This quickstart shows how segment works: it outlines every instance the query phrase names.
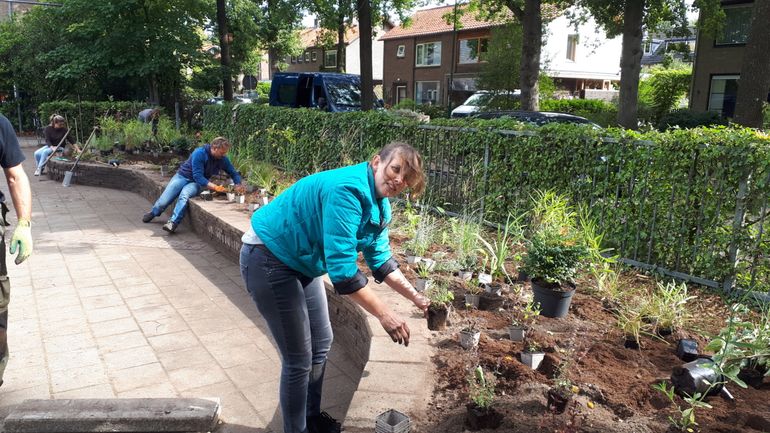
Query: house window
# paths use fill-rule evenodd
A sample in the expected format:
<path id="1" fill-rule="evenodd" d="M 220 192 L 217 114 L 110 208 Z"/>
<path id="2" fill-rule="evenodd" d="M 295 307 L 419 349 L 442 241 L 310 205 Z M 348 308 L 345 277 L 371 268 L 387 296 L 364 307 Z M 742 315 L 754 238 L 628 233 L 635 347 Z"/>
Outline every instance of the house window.
<path id="1" fill-rule="evenodd" d="M 303 63 L 303 58 L 302 54 L 301 54 L 297 56 L 297 63 Z"/>
<path id="2" fill-rule="evenodd" d="M 652 41 L 650 40 L 648 40 L 644 42 L 644 45 L 643 50 L 644 54 L 651 54 L 652 52 Z"/>
<path id="3" fill-rule="evenodd" d="M 576 54 L 577 46 L 579 42 L 579 35 L 575 34 L 571 34 L 573 35 L 568 35 L 567 46 L 567 50 L 566 57 L 568 60 L 575 61 L 576 59 Z"/>
<path id="4" fill-rule="evenodd" d="M 474 39 L 466 39 L 460 40 L 459 47 L 459 64 L 477 63 L 485 60 L 485 58 L 488 48 L 488 38 L 476 38 Z"/>
<path id="5" fill-rule="evenodd" d="M 431 42 L 433 43 L 418 44 L 416 47 L 416 66 L 440 66 L 441 62 L 441 42 Z"/>
<path id="6" fill-rule="evenodd" d="M 328 50 L 330 51 L 325 51 L 324 60 L 324 67 L 327 68 L 336 68 L 337 66 L 337 51 L 335 50 Z"/>
<path id="7" fill-rule="evenodd" d="M 438 101 L 439 91 L 439 81 L 419 81 L 416 83 L 415 100 L 417 104 L 436 105 Z"/>
<path id="8" fill-rule="evenodd" d="M 290 62 L 292 63 L 296 63 L 296 57 L 294 56 L 290 56 Z"/>
<path id="9" fill-rule="evenodd" d="M 304 57 L 304 62 L 310 63 L 310 52 L 306 51 L 305 50 Z"/>
<path id="10" fill-rule="evenodd" d="M 311 56 L 311 60 L 313 63 L 317 62 L 317 51 L 312 51 Z"/>
<path id="11" fill-rule="evenodd" d="M 715 45 L 726 45 L 745 44 L 747 40 L 752 16 L 752 4 L 728 6 L 724 7 L 725 16 L 724 27 L 722 34 L 716 38 Z"/>
<path id="12" fill-rule="evenodd" d="M 405 57 L 405 45 L 399 45 L 397 49 L 397 55 L 396 53 L 397 58 L 401 58 Z"/>
<path id="13" fill-rule="evenodd" d="M 708 111 L 720 113 L 724 117 L 733 117 L 734 113 L 739 75 L 713 75 L 711 81 L 709 96 Z"/>

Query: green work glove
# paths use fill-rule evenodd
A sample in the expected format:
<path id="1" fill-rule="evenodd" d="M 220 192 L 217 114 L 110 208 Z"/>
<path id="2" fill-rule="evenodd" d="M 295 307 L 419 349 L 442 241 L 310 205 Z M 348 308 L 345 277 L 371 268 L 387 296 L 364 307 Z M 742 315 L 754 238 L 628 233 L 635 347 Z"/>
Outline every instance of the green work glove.
<path id="1" fill-rule="evenodd" d="M 15 264 L 19 265 L 31 255 L 33 248 L 33 243 L 31 233 L 31 222 L 27 219 L 20 219 L 17 224 L 16 228 L 11 239 L 9 251 L 11 255 L 15 254 L 18 248 L 18 254 L 15 260 Z"/>

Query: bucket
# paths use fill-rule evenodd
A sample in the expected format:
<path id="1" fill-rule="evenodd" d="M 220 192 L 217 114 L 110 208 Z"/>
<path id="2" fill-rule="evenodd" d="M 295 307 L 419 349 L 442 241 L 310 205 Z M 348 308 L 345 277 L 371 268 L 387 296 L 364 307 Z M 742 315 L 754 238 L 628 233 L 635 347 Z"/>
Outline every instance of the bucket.
<path id="1" fill-rule="evenodd" d="M 543 282 L 536 280 L 532 280 L 531 284 L 534 296 L 533 295 L 534 302 L 539 303 L 541 307 L 540 315 L 551 318 L 561 318 L 566 316 L 568 312 L 572 297 L 575 291 L 574 285 L 570 284 L 566 285 L 569 290 L 565 291 L 553 289 Z"/>
<path id="2" fill-rule="evenodd" d="M 71 181 L 73 176 L 73 172 L 71 171 L 66 171 L 65 174 L 62 185 L 65 187 L 69 187 L 71 185 Z"/>

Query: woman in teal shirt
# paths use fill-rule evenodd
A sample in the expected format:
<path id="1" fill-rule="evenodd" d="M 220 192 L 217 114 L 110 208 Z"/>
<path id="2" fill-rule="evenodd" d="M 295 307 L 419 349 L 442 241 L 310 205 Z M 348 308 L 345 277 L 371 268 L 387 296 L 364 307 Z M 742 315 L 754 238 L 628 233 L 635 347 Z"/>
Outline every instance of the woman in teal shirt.
<path id="1" fill-rule="evenodd" d="M 241 272 L 248 290 L 268 325 L 282 358 L 282 370 L 280 384 L 280 402 L 284 423 L 284 433 L 315 433 L 340 432 L 340 424 L 320 409 L 322 385 L 326 359 L 333 337 L 325 291 L 321 276 L 327 273 L 337 292 L 350 298 L 376 317 L 395 343 L 409 345 L 410 332 L 405 320 L 390 310 L 367 285 L 368 279 L 356 266 L 358 252 L 362 253 L 377 282 L 384 282 L 426 313 L 429 303 L 404 277 L 390 251 L 388 229 L 391 218 L 390 197 L 395 197 L 410 186 L 413 197 L 421 194 L 426 186 L 421 157 L 413 147 L 405 143 L 395 142 L 384 147 L 371 161 L 311 175 L 300 180 L 252 216 L 251 227 L 244 235 L 240 259 Z"/>

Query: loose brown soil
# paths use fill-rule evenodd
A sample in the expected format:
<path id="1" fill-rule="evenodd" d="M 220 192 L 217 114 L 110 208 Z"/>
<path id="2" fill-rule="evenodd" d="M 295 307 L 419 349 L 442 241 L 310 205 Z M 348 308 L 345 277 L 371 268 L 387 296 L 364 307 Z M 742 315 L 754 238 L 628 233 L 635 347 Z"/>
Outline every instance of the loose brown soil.
<path id="1" fill-rule="evenodd" d="M 465 422 L 468 393 L 467 377 L 471 368 L 478 364 L 497 377 L 495 408 L 505 416 L 498 430 L 483 430 L 515 433 L 548 432 L 619 432 L 624 433 L 673 432 L 667 417 L 678 415 L 667 398 L 651 386 L 669 378 L 673 367 L 684 363 L 675 356 L 678 338 L 695 338 L 702 349 L 708 341 L 707 335 L 715 333 L 723 324 L 728 312 L 718 295 L 694 288 L 690 291 L 698 297 L 692 303 L 693 323 L 690 329 L 664 337 L 642 336 L 640 349 L 626 349 L 614 315 L 604 309 L 600 300 L 581 292 L 579 284 L 567 317 L 560 319 L 539 317 L 529 338 L 533 338 L 544 347 L 547 356 L 536 372 L 518 361 L 524 343 L 510 341 L 506 328 L 510 322 L 509 306 L 521 301 L 515 287 L 504 292 L 504 308 L 494 311 L 465 310 L 462 299 L 464 293 L 455 278 L 456 283 L 453 324 L 445 330 L 433 333 L 435 373 L 435 388 L 427 413 L 414 417 L 412 431 L 422 433 L 468 431 Z M 736 401 L 730 402 L 718 396 L 707 398 L 713 408 L 696 410 L 696 419 L 702 432 L 770 432 L 770 381 L 766 380 L 760 389 L 743 389 L 733 384 L 727 384 Z M 548 411 L 546 395 L 564 360 L 570 361 L 565 376 L 580 389 L 562 415 Z M 477 351 L 466 351 L 459 345 L 458 331 L 466 325 L 469 317 L 476 321 L 483 333 Z M 624 276 L 625 284 L 653 286 L 653 278 L 628 270 Z M 525 298 L 531 291 L 528 283 L 519 290 Z M 406 266 L 401 267 L 409 279 L 414 278 L 413 271 Z M 396 234 L 394 244 L 400 244 L 404 239 Z M 684 408 L 687 404 L 677 396 L 676 402 Z"/>

